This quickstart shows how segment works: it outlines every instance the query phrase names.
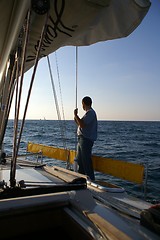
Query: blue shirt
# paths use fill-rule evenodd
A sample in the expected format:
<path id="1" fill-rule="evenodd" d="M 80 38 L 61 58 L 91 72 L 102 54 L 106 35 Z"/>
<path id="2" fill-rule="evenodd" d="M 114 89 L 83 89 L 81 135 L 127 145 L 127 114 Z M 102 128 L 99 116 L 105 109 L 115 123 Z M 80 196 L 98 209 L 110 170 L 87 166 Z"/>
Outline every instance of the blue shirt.
<path id="1" fill-rule="evenodd" d="M 95 141 L 97 138 L 97 118 L 96 113 L 92 108 L 88 110 L 82 118 L 84 122 L 84 128 L 80 128 L 80 125 L 78 128 L 77 132 L 78 136 L 82 135 L 86 138 L 90 139 L 91 141 Z"/>

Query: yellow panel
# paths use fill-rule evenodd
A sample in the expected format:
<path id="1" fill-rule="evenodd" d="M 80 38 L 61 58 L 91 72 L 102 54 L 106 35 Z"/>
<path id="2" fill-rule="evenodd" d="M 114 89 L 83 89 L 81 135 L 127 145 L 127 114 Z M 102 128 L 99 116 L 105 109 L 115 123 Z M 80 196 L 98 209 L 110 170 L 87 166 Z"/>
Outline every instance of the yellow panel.
<path id="1" fill-rule="evenodd" d="M 119 160 L 115 160 L 110 158 L 105 158 L 96 156 L 92 156 L 93 166 L 95 170 L 104 173 L 109 174 L 122 179 L 138 183 L 139 184 L 143 182 L 144 174 L 144 166 L 139 164 L 132 163 Z"/>
<path id="2" fill-rule="evenodd" d="M 29 142 L 27 147 L 27 151 L 30 152 L 36 153 L 41 152 L 42 152 L 42 155 L 48 157 L 53 158 L 58 160 L 67 161 L 67 160 L 69 156 L 69 150 L 63 149 L 58 148 L 50 146 L 46 146 L 41 144 L 37 144 Z"/>
<path id="3" fill-rule="evenodd" d="M 72 150 L 70 150 L 69 159 L 69 161 L 72 165 L 74 162 L 74 160 L 76 155 L 76 151 Z"/>
<path id="4" fill-rule="evenodd" d="M 97 156 L 92 156 L 92 158 L 94 170 L 103 173 L 107 174 L 126 180 L 140 184 L 144 183 L 143 182 L 144 174 L 144 166 L 139 164 L 136 164 L 119 160 L 115 160 L 110 158 L 105 158 Z M 76 153 L 74 150 L 68 150 L 51 146 L 47 146 L 39 144 L 37 144 L 29 142 L 27 147 L 27 151 L 30 152 L 37 153 L 41 151 L 43 155 L 52 158 L 59 160 L 66 161 L 67 161 L 67 158 L 71 164 L 73 164 Z"/>

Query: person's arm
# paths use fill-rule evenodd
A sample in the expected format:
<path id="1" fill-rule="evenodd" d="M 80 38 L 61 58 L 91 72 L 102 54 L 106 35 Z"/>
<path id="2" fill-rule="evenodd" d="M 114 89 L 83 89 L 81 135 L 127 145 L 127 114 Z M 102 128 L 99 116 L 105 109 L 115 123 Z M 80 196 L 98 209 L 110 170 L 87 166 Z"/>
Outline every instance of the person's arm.
<path id="1" fill-rule="evenodd" d="M 84 128 L 85 125 L 83 119 L 80 119 L 78 115 L 78 109 L 75 109 L 74 112 L 74 119 L 77 124 L 78 125 L 82 128 Z"/>

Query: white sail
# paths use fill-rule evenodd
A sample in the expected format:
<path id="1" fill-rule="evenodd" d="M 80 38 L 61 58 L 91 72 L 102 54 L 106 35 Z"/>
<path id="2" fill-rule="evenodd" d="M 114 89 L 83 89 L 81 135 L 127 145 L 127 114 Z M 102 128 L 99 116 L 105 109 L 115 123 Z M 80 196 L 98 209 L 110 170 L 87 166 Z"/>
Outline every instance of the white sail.
<path id="1" fill-rule="evenodd" d="M 45 36 L 41 53 L 41 57 L 45 56 L 53 52 L 63 46 L 71 45 L 74 46 L 81 46 L 93 44 L 97 42 L 120 38 L 128 36 L 141 22 L 148 11 L 151 4 L 149 0 L 82 0 L 78 1 L 72 0 L 50 0 L 50 6 L 49 17 L 47 25 L 47 31 Z M 2 77 L 6 64 L 6 62 L 10 53 L 15 47 L 17 38 L 24 21 L 26 14 L 31 2 L 27 0 L 0 0 L 0 7 L 1 11 L 0 18 L 0 28 L 1 32 L 0 49 L 0 73 Z M 27 70 L 33 66 L 38 42 L 40 37 L 41 30 L 44 23 L 44 15 L 40 15 L 32 12 L 29 42 L 27 53 L 27 62 L 24 70 Z"/>

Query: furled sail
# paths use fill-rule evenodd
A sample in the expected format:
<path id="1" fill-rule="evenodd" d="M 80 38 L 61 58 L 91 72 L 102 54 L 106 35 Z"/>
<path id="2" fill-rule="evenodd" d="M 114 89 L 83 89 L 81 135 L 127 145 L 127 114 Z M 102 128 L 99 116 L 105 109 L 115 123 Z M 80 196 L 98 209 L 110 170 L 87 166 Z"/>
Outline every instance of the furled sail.
<path id="1" fill-rule="evenodd" d="M 142 21 L 148 11 L 151 4 L 149 0 L 81 0 L 77 1 L 73 0 L 50 0 L 50 4 L 49 17 L 47 25 L 47 29 L 41 53 L 41 57 L 48 55 L 61 47 L 70 45 L 75 46 L 83 46 L 93 44 L 97 42 L 120 38 L 128 36 Z M 0 18 L 0 28 L 1 32 L 0 49 L 0 76 L 2 76 L 5 69 L 9 54 L 13 51 L 16 45 L 16 41 L 19 34 L 28 9 L 33 2 L 41 2 L 42 0 L 31 1 L 27 0 L 0 0 L 0 7 L 1 11 Z M 36 52 L 37 45 L 39 41 L 41 30 L 44 23 L 44 15 L 34 12 L 32 15 L 30 31 L 29 43 L 27 51 L 27 60 L 25 68 L 25 71 L 33 66 Z"/>

